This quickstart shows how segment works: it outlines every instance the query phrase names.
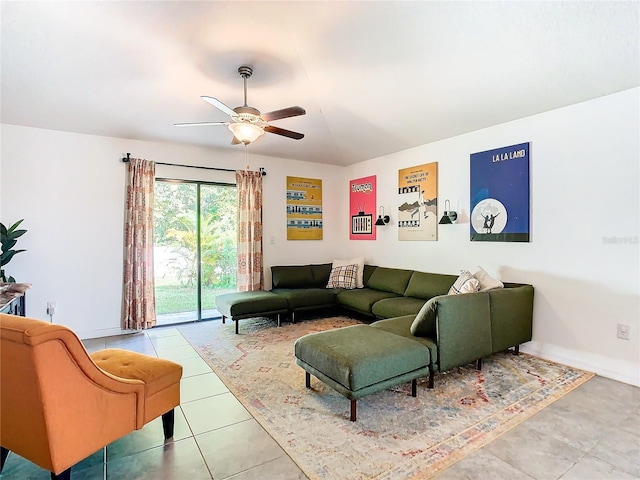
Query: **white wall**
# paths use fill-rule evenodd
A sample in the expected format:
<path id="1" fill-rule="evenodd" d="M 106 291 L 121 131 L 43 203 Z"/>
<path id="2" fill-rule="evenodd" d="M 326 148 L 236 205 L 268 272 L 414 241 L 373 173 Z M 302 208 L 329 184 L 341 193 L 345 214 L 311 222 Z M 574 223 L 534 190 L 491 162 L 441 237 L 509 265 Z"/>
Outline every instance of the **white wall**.
<path id="1" fill-rule="evenodd" d="M 638 241 L 640 217 L 640 124 L 639 120 L 640 88 L 616 94 L 364 162 L 345 168 L 343 181 L 377 174 L 379 204 L 392 209 L 397 207 L 397 169 L 438 161 L 440 215 L 446 198 L 462 218 L 454 225 L 439 226 L 437 242 L 401 242 L 397 240 L 396 213 L 391 211 L 391 225 L 377 230 L 378 241 L 351 241 L 347 255 L 365 254 L 368 263 L 443 273 L 457 273 L 461 269 L 474 269 L 478 264 L 505 281 L 532 283 L 535 287 L 534 327 L 533 340 L 524 350 L 640 386 L 640 258 Z M 471 153 L 531 141 L 531 181 L 532 241 L 528 243 L 469 242 L 469 157 Z M 616 338 L 617 323 L 631 325 L 631 339 L 627 341 Z M 348 213 L 342 210 L 342 221 L 348 225 Z M 612 237 L 626 243 L 608 243 Z"/>
<path id="2" fill-rule="evenodd" d="M 124 200 L 126 167 L 120 160 L 129 151 L 133 156 L 161 162 L 211 166 L 234 169 L 246 167 L 243 147 L 231 153 L 196 147 L 77 134 L 3 124 L 0 166 L 1 171 L 0 196 L 3 223 L 11 223 L 24 217 L 23 225 L 28 231 L 20 240 L 18 247 L 29 250 L 14 257 L 7 269 L 17 280 L 34 284 L 27 294 L 27 315 L 47 320 L 46 301 L 56 301 L 57 307 L 54 322 L 69 326 L 84 338 L 120 333 L 122 286 Z M 298 263 L 330 261 L 333 249 L 340 239 L 338 222 L 326 222 L 323 241 L 286 242 L 285 201 L 284 187 L 287 175 L 323 179 L 325 219 L 337 218 L 346 193 L 337 187 L 342 167 L 250 155 L 250 146 L 248 160 L 251 168 L 265 167 L 267 174 L 263 179 L 265 236 L 264 255 L 268 281 L 268 266 L 275 263 Z M 158 177 L 185 178 L 235 183 L 235 174 L 158 165 L 156 173 Z"/>
<path id="3" fill-rule="evenodd" d="M 640 123 L 639 119 L 640 89 L 634 89 L 346 167 L 249 156 L 252 169 L 264 166 L 268 173 L 264 180 L 264 237 L 267 280 L 270 265 L 322 262 L 364 254 L 369 263 L 450 274 L 480 265 L 503 280 L 531 283 L 535 286 L 534 339 L 523 350 L 640 386 L 640 276 L 639 227 Z M 121 300 L 123 207 L 125 168 L 118 160 L 128 150 L 134 156 L 158 161 L 236 168 L 245 166 L 242 149 L 230 154 L 202 148 L 74 134 L 2 124 L 0 203 L 3 223 L 25 218 L 24 226 L 29 230 L 19 245 L 30 250 L 17 256 L 8 267 L 17 280 L 34 283 L 28 294 L 28 315 L 45 319 L 46 300 L 57 300 L 56 322 L 68 325 L 84 337 L 112 334 L 119 330 Z M 462 218 L 456 225 L 440 226 L 437 242 L 398 242 L 394 211 L 390 226 L 379 229 L 377 241 L 348 241 L 348 180 L 377 174 L 379 203 L 390 209 L 397 205 L 397 169 L 435 161 L 439 162 L 439 199 L 449 199 Z M 532 242 L 528 243 L 469 242 L 469 154 L 527 141 L 531 143 Z M 323 179 L 324 229 L 323 241 L 286 241 L 284 179 L 288 175 Z M 233 182 L 233 175 L 158 166 L 158 176 L 190 177 Z M 616 339 L 617 323 L 631 325 L 631 341 Z M 606 243 L 611 237 L 632 243 Z"/>

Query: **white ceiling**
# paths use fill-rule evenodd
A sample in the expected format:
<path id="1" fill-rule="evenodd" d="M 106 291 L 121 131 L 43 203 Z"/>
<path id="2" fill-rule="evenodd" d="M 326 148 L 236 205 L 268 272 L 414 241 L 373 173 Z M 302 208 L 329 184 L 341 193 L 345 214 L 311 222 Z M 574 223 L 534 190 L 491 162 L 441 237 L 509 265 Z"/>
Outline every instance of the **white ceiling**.
<path id="1" fill-rule="evenodd" d="M 73 132 L 154 141 L 163 141 L 231 149 L 232 133 L 223 126 L 176 128 L 174 122 L 227 121 L 227 116 L 199 98 L 202 94 L 215 97 L 233 108 L 243 104 L 243 85 L 236 68 L 246 63 L 255 69 L 248 83 L 248 104 L 265 112 L 299 104 L 308 111 L 305 116 L 272 121 L 273 125 L 304 133 L 306 138 L 298 141 L 268 133 L 249 147 L 255 154 L 346 165 L 620 91 L 640 85 L 639 2 L 588 1 L 496 2 L 247 2 L 237 1 L 123 2 L 1 2 L 1 121 L 5 123 Z"/>

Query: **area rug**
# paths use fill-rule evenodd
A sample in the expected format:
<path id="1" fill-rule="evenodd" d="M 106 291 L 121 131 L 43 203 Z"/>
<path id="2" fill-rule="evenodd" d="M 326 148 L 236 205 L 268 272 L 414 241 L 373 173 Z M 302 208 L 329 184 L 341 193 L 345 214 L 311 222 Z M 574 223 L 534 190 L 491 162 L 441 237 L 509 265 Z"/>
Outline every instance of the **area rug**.
<path id="1" fill-rule="evenodd" d="M 312 389 L 305 388 L 305 372 L 296 365 L 293 350 L 294 340 L 308 333 L 349 326 L 360 322 L 346 316 L 308 320 L 276 328 L 272 319 L 241 320 L 239 335 L 234 334 L 234 325 L 215 323 L 203 334 L 181 329 L 182 333 L 248 410 L 311 479 L 398 479 L 429 478 L 481 447 L 591 378 L 593 374 L 523 354 L 517 356 L 506 352 L 484 359 L 482 371 L 476 371 L 473 364 L 435 376 L 435 389 L 428 390 L 426 379 L 418 382 L 418 396 L 412 398 L 410 383 L 358 400 L 358 422 L 349 421 L 349 401 L 312 376 Z"/>

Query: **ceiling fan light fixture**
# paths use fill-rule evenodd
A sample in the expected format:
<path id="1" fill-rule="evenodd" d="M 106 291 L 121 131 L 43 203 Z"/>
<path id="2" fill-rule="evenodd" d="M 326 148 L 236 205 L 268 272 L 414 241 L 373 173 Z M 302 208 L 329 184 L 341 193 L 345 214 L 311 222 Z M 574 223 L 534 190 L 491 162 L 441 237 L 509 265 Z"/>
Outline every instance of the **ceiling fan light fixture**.
<path id="1" fill-rule="evenodd" d="M 228 127 L 230 131 L 232 131 L 237 140 L 245 144 L 252 143 L 264 134 L 264 130 L 259 126 L 251 123 L 241 122 L 237 122 L 229 125 Z"/>

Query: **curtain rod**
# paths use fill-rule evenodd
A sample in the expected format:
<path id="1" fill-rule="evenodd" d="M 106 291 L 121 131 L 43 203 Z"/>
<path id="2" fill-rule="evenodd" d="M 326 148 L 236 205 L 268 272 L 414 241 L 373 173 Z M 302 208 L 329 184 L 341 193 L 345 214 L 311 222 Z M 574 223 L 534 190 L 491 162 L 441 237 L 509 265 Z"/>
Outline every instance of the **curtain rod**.
<path id="1" fill-rule="evenodd" d="M 172 166 L 201 169 L 210 170 L 230 172 L 234 172 L 237 170 L 214 167 L 199 166 L 179 164 L 159 162 L 153 162 L 160 165 Z M 122 162 L 127 163 L 130 161 L 130 153 L 126 153 L 127 156 L 122 158 Z M 260 167 L 259 170 L 263 177 L 267 175 L 264 167 Z"/>

